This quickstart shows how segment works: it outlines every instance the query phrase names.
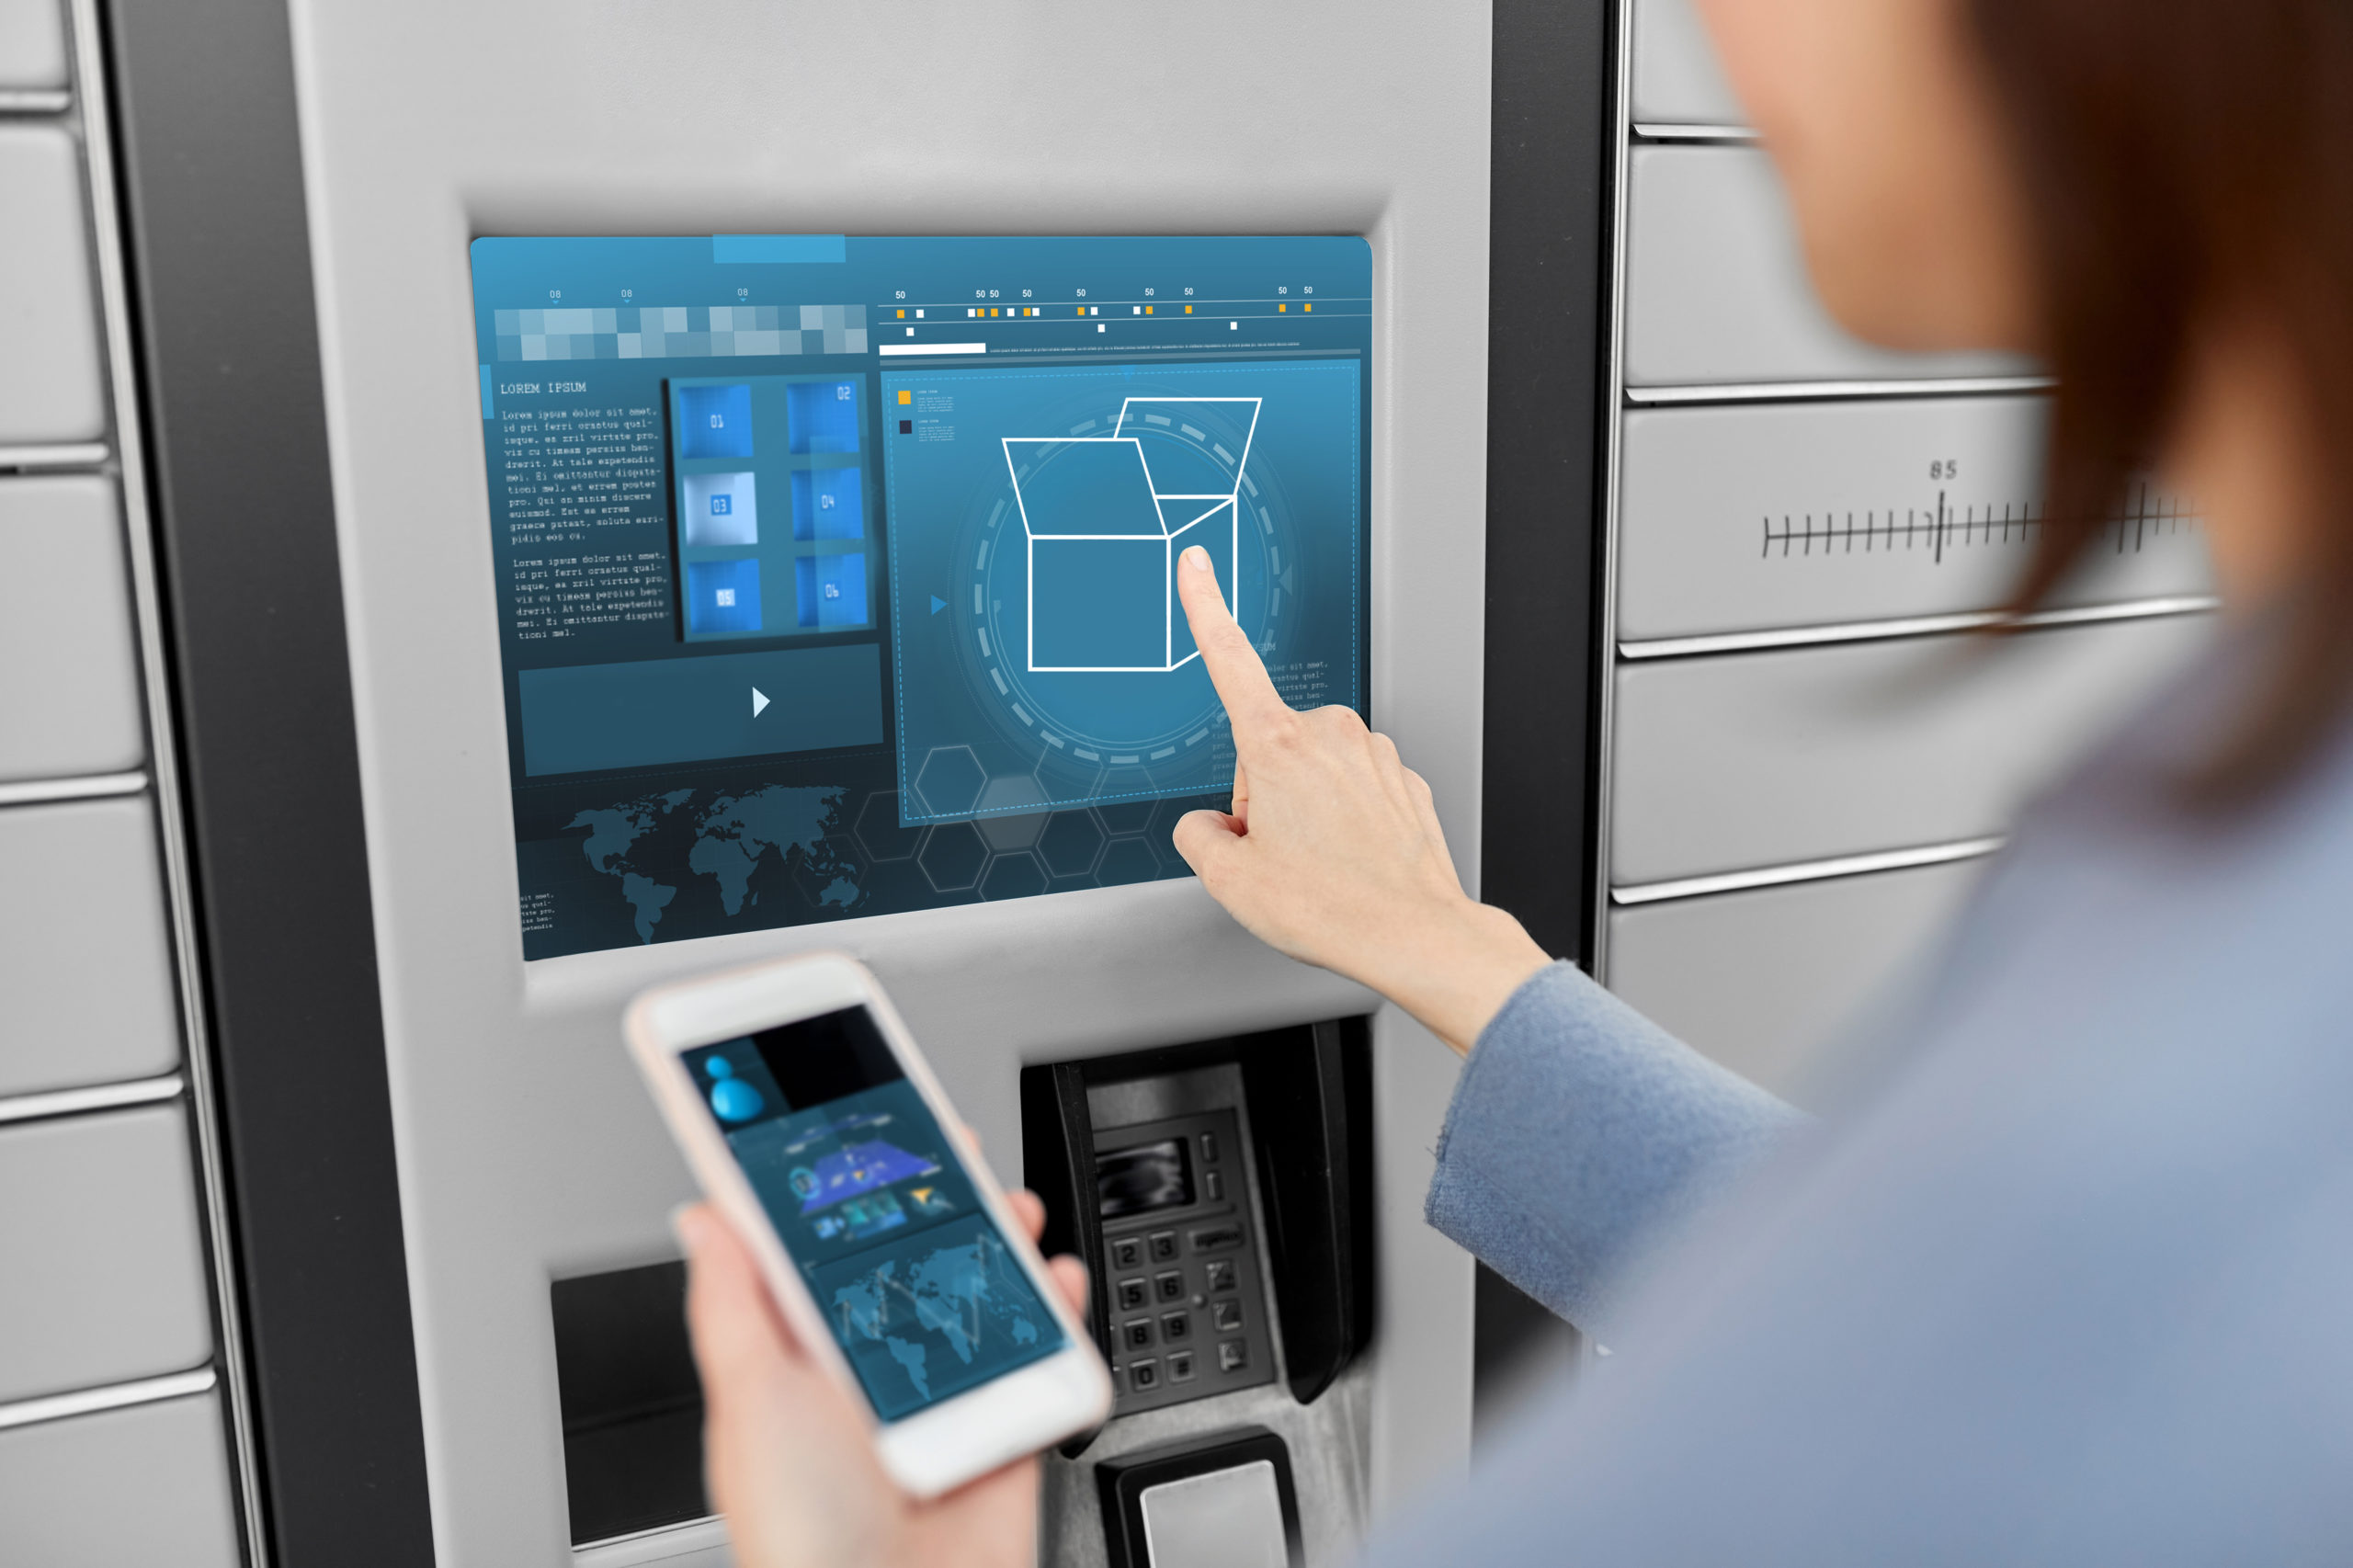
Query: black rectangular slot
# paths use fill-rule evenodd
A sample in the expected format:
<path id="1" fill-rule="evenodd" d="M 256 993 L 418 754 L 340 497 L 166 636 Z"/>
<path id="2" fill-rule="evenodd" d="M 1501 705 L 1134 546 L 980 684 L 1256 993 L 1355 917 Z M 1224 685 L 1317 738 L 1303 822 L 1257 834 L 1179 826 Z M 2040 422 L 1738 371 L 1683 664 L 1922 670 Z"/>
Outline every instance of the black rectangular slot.
<path id="1" fill-rule="evenodd" d="M 710 1513 L 702 1480 L 702 1399 L 684 1317 L 686 1266 L 674 1262 L 554 1281 L 551 1290 L 572 1542 L 575 1545 L 704 1517 Z"/>

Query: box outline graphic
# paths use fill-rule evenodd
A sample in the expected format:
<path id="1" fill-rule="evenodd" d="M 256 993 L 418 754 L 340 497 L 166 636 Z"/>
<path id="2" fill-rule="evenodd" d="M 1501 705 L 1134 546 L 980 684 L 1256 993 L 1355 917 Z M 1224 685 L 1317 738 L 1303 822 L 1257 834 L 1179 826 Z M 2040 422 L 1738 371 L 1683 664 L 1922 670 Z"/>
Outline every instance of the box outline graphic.
<path id="1" fill-rule="evenodd" d="M 1025 579 L 1029 596 L 1025 608 L 1025 667 L 1031 674 L 1171 674 L 1200 655 L 1198 645 L 1181 660 L 1174 656 L 1174 627 L 1179 611 L 1173 566 L 1180 548 L 1177 541 L 1223 510 L 1227 513 L 1229 579 L 1223 585 L 1230 613 L 1239 614 L 1238 588 L 1240 495 L 1256 426 L 1263 410 L 1264 397 L 1194 397 L 1137 396 L 1124 399 L 1111 435 L 1101 437 L 1000 437 L 1025 535 Z M 1041 531 L 1029 518 L 1022 491 L 1022 471 L 1015 460 L 1016 446 L 1124 445 L 1133 449 L 1154 502 L 1163 554 L 1163 663 L 1159 665 L 1040 665 L 1036 654 L 1036 547 L 1040 540 L 1072 542 L 1150 540 L 1153 534 L 1084 534 Z M 1163 493 L 1156 484 L 1140 437 L 1124 434 L 1131 410 L 1139 405 L 1249 404 L 1252 414 L 1233 471 L 1232 489 L 1221 494 Z M 1174 528 L 1168 523 L 1167 503 L 1201 503 L 1201 510 Z"/>

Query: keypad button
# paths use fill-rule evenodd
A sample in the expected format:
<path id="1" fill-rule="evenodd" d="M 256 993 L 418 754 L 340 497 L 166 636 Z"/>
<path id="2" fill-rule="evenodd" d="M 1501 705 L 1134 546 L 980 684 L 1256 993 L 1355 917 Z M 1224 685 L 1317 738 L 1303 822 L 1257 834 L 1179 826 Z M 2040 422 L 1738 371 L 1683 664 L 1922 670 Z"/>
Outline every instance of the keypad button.
<path id="1" fill-rule="evenodd" d="M 1205 1197 L 1208 1201 L 1222 1201 L 1224 1196 L 1222 1172 L 1211 1170 L 1204 1173 L 1204 1187 Z"/>
<path id="2" fill-rule="evenodd" d="M 1226 1300 L 1214 1302 L 1211 1309 L 1213 1324 L 1216 1330 L 1222 1333 L 1239 1332 L 1243 1326 L 1243 1312 L 1239 1301 Z"/>
<path id="3" fill-rule="evenodd" d="M 1218 1346 L 1220 1371 L 1230 1372 L 1246 1369 L 1248 1362 L 1248 1343 L 1242 1339 L 1233 1339 L 1221 1342 Z"/>
<path id="4" fill-rule="evenodd" d="M 1173 1382 L 1190 1381 L 1194 1375 L 1194 1358 L 1191 1351 L 1172 1352 L 1166 1358 L 1166 1371 L 1169 1381 Z"/>
<path id="5" fill-rule="evenodd" d="M 1157 1262 L 1175 1261 L 1178 1256 L 1178 1245 L 1176 1234 L 1172 1231 L 1153 1233 L 1148 1239 L 1152 1258 Z"/>
<path id="6" fill-rule="evenodd" d="M 1193 1231 L 1190 1237 L 1193 1250 L 1199 1252 L 1229 1250 L 1239 1245 L 1242 1239 L 1240 1228 L 1233 1226 L 1219 1226 Z"/>
<path id="7" fill-rule="evenodd" d="M 1212 1292 L 1229 1291 L 1236 1289 L 1237 1279 L 1234 1261 L 1228 1259 L 1211 1261 L 1206 1266 L 1205 1276 L 1209 1290 Z"/>
<path id="8" fill-rule="evenodd" d="M 1124 1330 L 1127 1345 L 1131 1349 L 1148 1349 L 1154 1343 L 1153 1324 L 1149 1319 L 1133 1321 L 1126 1324 Z"/>
<path id="9" fill-rule="evenodd" d="M 1159 1274 L 1155 1281 L 1158 1299 L 1164 1301 L 1172 1301 L 1183 1299 L 1185 1292 L 1184 1278 L 1181 1272 L 1171 1271 Z"/>
<path id="10" fill-rule="evenodd" d="M 1111 1243 L 1110 1253 L 1113 1267 L 1124 1271 L 1141 1267 L 1143 1260 L 1143 1244 L 1141 1238 L 1128 1237 Z"/>
<path id="11" fill-rule="evenodd" d="M 1145 1306 L 1149 1301 L 1147 1281 L 1140 1278 L 1120 1280 L 1118 1286 L 1118 1300 L 1122 1310 L 1133 1312 Z"/>
<path id="12" fill-rule="evenodd" d="M 1219 1145 L 1215 1132 L 1204 1132 L 1199 1135 L 1199 1144 L 1202 1163 L 1206 1165 L 1213 1165 L 1219 1161 Z"/>
<path id="13" fill-rule="evenodd" d="M 1175 1343 L 1189 1337 L 1189 1315 L 1181 1312 L 1163 1315 L 1160 1321 L 1162 1336 L 1165 1341 Z"/>
<path id="14" fill-rule="evenodd" d="M 1131 1387 L 1139 1392 L 1151 1391 L 1159 1385 L 1159 1368 L 1154 1359 L 1145 1359 L 1130 1364 L 1129 1372 Z"/>

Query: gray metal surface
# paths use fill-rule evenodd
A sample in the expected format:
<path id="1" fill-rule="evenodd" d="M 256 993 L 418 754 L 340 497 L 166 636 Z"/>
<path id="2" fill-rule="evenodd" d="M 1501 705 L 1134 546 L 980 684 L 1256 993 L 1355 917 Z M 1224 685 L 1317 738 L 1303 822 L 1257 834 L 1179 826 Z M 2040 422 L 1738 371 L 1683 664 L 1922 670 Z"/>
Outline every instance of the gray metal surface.
<path id="1" fill-rule="evenodd" d="M 1636 124 L 1735 127 L 1743 122 L 1743 111 L 1726 79 L 1700 19 L 1688 0 L 1632 0 L 1634 48 L 1631 117 Z"/>
<path id="2" fill-rule="evenodd" d="M 2026 633 L 1996 643 L 1953 638 L 1898 641 L 1621 666 L 1618 674 L 1610 881 L 1625 885 L 1998 835 L 2021 799 L 2121 716 L 2137 697 L 2203 647 L 2213 631 L 2211 617 L 2188 616 Z"/>
<path id="3" fill-rule="evenodd" d="M 1274 1465 L 1260 1459 L 1250 1463 L 1145 1489 L 1139 1499 L 1151 1568 L 1286 1568 L 1289 1559 Z"/>
<path id="4" fill-rule="evenodd" d="M 1847 335 L 1829 316 L 1812 289 L 1785 193 L 1766 153 L 1749 147 L 1643 146 L 1631 153 L 1625 324 L 1626 381 L 1633 386 L 1995 376 L 2031 373 L 2033 366 L 2009 357 L 1985 354 L 1903 355 L 1871 347 Z"/>
<path id="5" fill-rule="evenodd" d="M 1618 637 L 1631 641 L 1989 610 L 2004 603 L 2036 546 L 2046 449 L 2048 400 L 1992 397 L 1631 411 L 1625 416 L 1621 517 L 1617 553 Z M 2178 502 L 2151 491 L 2054 603 L 2081 605 L 2213 592 L 2202 536 Z"/>
<path id="6" fill-rule="evenodd" d="M 1846 1026 L 1931 953 L 1940 934 L 1986 867 L 1976 860 L 1615 911 L 1608 980 L 1611 990 L 1677 1037 L 1772 1092 L 1804 1103 L 1810 1078 Z"/>
<path id="7" fill-rule="evenodd" d="M 55 126 L 0 122 L 0 212 L 7 215 L 6 240 L 0 246 L 0 340 L 8 349 L 0 358 L 0 445 L 92 440 L 105 432 L 100 344 L 78 155 L 72 136 Z"/>
<path id="8" fill-rule="evenodd" d="M 176 983 L 151 804 L 142 797 L 0 809 L 0 866 L 6 867 L 11 896 L 0 901 L 0 996 L 6 997 L 7 1019 L 0 1030 L 0 1097 L 166 1074 L 180 1062 Z"/>
<path id="9" fill-rule="evenodd" d="M 0 478 L 0 548 L 9 564 L 0 574 L 0 781 L 120 772 L 139 766 L 145 753 L 137 651 L 118 509 L 110 482 L 96 476 Z M 24 362 L 13 354 L 0 357 L 0 380 Z M 0 211 L 7 211 L 6 192 L 0 192 Z M 8 297 L 0 278 L 0 301 Z"/>
<path id="10" fill-rule="evenodd" d="M 0 89 L 63 88 L 67 83 L 67 50 L 62 0 L 0 0 Z"/>
<path id="11" fill-rule="evenodd" d="M 849 948 L 875 966 L 1000 1171 L 1018 1170 L 1017 1065 L 1338 1016 L 1370 1006 L 1364 992 L 1279 958 L 1245 936 L 1189 881 L 522 964 L 467 246 L 481 233 L 1364 233 L 1375 256 L 1371 603 L 1373 716 L 1431 779 L 1457 856 L 1478 863 L 1483 482 L 1472 454 L 1484 449 L 1490 42 L 1485 11 L 1318 0 L 1285 10 L 1284 29 L 1313 49 L 1264 48 L 1265 9 L 1222 0 L 1183 16 L 1204 54 L 1176 62 L 1165 15 L 1113 8 L 1075 22 L 1029 8 L 788 3 L 670 18 L 612 0 L 358 6 L 298 0 L 292 11 L 376 924 L 436 1528 L 445 1568 L 554 1560 L 566 1537 L 546 1278 L 670 1256 L 666 1214 L 691 1185 L 616 1041 L 618 1011 L 639 986 L 720 965 L 823 946 Z M 1386 1014 L 1376 1027 L 1381 1337 L 1372 1365 L 1324 1399 L 1357 1403 L 1372 1497 L 1387 1507 L 1463 1462 L 1469 1443 L 1471 1264 L 1419 1217 L 1454 1059 L 1408 1021 Z"/>
<path id="12" fill-rule="evenodd" d="M 218 1398 L 209 1394 L 0 1431 L 0 1559 L 28 1568 L 235 1568 L 240 1561 Z"/>
<path id="13" fill-rule="evenodd" d="M 165 1106 L 0 1128 L 0 1256 L 8 1263 L 0 1296 L 0 1401 L 18 1400 L 186 1369 L 210 1358 L 211 1334 L 192 1164 L 181 1108 Z"/>

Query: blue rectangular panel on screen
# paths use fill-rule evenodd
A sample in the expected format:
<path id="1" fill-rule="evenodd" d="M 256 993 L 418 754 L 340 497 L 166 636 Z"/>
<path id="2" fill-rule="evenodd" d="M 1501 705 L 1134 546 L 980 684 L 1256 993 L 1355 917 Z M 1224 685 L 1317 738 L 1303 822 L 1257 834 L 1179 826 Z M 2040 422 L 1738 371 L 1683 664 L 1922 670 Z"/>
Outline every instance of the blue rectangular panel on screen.
<path id="1" fill-rule="evenodd" d="M 852 467 L 796 471 L 792 473 L 794 540 L 803 542 L 832 540 L 855 540 L 864 538 L 861 470 Z"/>
<path id="2" fill-rule="evenodd" d="M 678 391 L 681 456 L 690 460 L 753 457 L 753 425 L 751 393 L 748 385 L 687 386 Z"/>
<path id="3" fill-rule="evenodd" d="M 1147 539 L 1035 540 L 1030 542 L 1031 620 L 1029 629 L 1033 665 L 1048 669 L 1161 669 L 1167 659 L 1166 593 L 1168 551 L 1166 542 L 1156 535 Z"/>
<path id="4" fill-rule="evenodd" d="M 523 956 L 540 958 L 1189 875 L 1169 831 L 1186 811 L 1222 803 L 1233 771 L 1231 734 L 1176 598 L 1180 552 L 1198 541 L 1288 703 L 1367 705 L 1365 560 L 1374 286 L 1370 245 L 1336 236 L 699 235 L 483 237 L 470 244 L 494 578 L 499 596 Z M 1044 839 L 1008 849 L 986 818 L 1057 813 Z M 1037 315 L 946 307 L 1014 284 Z M 1170 298 L 1232 302 L 1188 316 Z"/>
<path id="5" fill-rule="evenodd" d="M 847 630 L 869 624 L 864 552 L 799 557 L 795 562 L 799 625 L 804 629 Z"/>
<path id="6" fill-rule="evenodd" d="M 853 454 L 858 452 L 858 407 L 856 382 L 797 382 L 788 389 L 790 451 L 796 455 L 821 454 Z"/>
<path id="7" fill-rule="evenodd" d="M 688 563 L 685 569 L 688 631 L 694 635 L 756 633 L 761 630 L 760 587 L 757 560 L 742 560 Z"/>
<path id="8" fill-rule="evenodd" d="M 1225 719 L 1175 598 L 1178 555 L 1195 542 L 1208 549 L 1229 602 L 1287 698 L 1301 706 L 1362 705 L 1363 361 L 1355 355 L 1324 357 L 885 369 L 881 405 L 894 408 L 901 391 L 952 417 L 952 437 L 890 434 L 883 441 L 897 694 L 901 818 L 910 824 L 990 815 L 990 809 L 925 789 L 926 769 L 952 750 L 975 756 L 987 777 L 1024 776 L 1021 810 L 1063 810 L 1218 792 L 1231 786 L 1233 756 Z"/>
<path id="9" fill-rule="evenodd" d="M 756 546 L 758 542 L 755 475 L 750 472 L 688 473 L 682 480 L 681 543 L 689 548 Z"/>

